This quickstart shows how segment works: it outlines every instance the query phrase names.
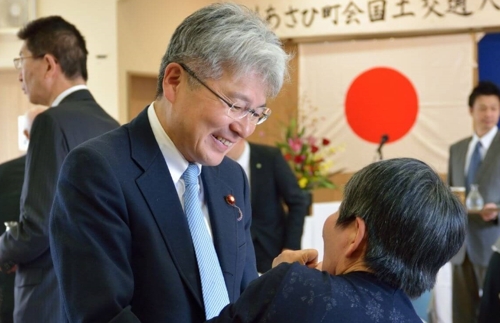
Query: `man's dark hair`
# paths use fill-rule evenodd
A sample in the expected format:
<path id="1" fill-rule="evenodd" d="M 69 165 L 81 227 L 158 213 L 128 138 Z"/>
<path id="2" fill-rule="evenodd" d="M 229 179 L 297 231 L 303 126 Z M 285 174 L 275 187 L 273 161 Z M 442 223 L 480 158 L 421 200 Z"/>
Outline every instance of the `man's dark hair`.
<path id="1" fill-rule="evenodd" d="M 87 66 L 86 65 L 88 52 L 86 48 L 85 40 L 75 26 L 66 21 L 61 16 L 50 16 L 48 17 L 40 18 L 30 22 L 18 32 L 18 37 L 26 42 L 27 47 L 31 52 L 34 57 L 42 57 L 47 54 L 53 55 L 60 66 L 65 76 L 69 79 L 73 79 L 80 76 L 86 81 L 88 78 Z"/>
<path id="2" fill-rule="evenodd" d="M 344 198 L 339 210 L 339 217 L 336 225 L 342 227 L 358 218 L 363 219 L 366 225 L 367 241 L 365 260 L 367 266 L 379 280 L 402 290 L 410 297 L 416 297 L 433 287 L 438 270 L 456 254 L 464 242 L 466 231 L 466 209 L 439 176 L 427 165 L 419 160 L 408 158 L 397 158 L 373 163 L 354 174 L 345 187 Z"/>
<path id="3" fill-rule="evenodd" d="M 470 108 L 472 108 L 478 96 L 487 95 L 495 95 L 500 101 L 500 90 L 495 83 L 494 83 L 490 81 L 482 81 L 474 88 L 469 97 L 468 103 Z"/>

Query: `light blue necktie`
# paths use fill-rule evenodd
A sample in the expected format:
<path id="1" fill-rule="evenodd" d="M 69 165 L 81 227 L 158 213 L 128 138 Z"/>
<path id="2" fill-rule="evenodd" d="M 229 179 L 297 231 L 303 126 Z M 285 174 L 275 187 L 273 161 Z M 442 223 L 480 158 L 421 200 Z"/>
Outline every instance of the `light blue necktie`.
<path id="1" fill-rule="evenodd" d="M 467 194 L 470 190 L 471 183 L 472 184 L 476 184 L 474 183 L 477 171 L 481 165 L 482 159 L 480 152 L 481 146 L 482 146 L 480 141 L 478 141 L 476 145 L 470 160 L 469 166 L 466 179 L 466 188 Z"/>
<path id="2" fill-rule="evenodd" d="M 227 305 L 229 301 L 227 290 L 215 248 L 204 219 L 201 202 L 199 198 L 198 165 L 191 163 L 181 177 L 185 182 L 186 189 L 184 195 L 184 209 L 186 214 L 198 264 L 201 280 L 203 297 L 205 308 L 206 318 L 207 320 L 219 314 L 223 307 Z"/>

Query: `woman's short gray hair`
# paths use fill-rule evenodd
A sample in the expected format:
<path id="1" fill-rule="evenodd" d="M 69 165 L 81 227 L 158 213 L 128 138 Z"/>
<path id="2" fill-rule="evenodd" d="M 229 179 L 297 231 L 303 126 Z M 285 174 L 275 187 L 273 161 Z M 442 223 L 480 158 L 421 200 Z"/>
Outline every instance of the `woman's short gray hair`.
<path id="1" fill-rule="evenodd" d="M 280 40 L 264 20 L 251 10 L 241 5 L 229 3 L 210 4 L 187 17 L 176 29 L 161 63 L 157 86 L 157 97 L 163 93 L 162 85 L 165 69 L 168 64 L 173 62 L 186 64 L 202 78 L 219 79 L 224 71 L 229 72 L 236 78 L 255 73 L 261 77 L 263 82 L 267 85 L 267 97 L 275 97 L 282 87 L 284 79 L 288 76 L 287 71 L 289 56 L 283 49 Z"/>
<path id="2" fill-rule="evenodd" d="M 416 297 L 433 287 L 438 270 L 456 254 L 464 242 L 466 229 L 466 215 L 465 208 L 438 175 L 426 163 L 410 158 L 399 158 L 379 162 L 368 165 L 353 176 L 345 187 L 344 199 L 339 210 L 338 226 L 343 226 L 353 221 L 357 217 L 365 220 L 367 231 L 367 244 L 365 263 L 381 281 L 403 290 L 411 297 Z"/>

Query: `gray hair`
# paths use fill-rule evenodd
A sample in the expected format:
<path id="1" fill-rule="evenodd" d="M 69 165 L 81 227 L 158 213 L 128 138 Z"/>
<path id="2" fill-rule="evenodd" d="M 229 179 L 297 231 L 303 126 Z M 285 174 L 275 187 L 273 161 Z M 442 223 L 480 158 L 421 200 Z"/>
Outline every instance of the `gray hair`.
<path id="1" fill-rule="evenodd" d="M 283 49 L 280 40 L 263 19 L 249 9 L 241 5 L 229 3 L 219 3 L 210 5 L 199 10 L 189 16 L 178 26 L 173 35 L 160 67 L 157 86 L 157 97 L 163 94 L 162 82 L 165 70 L 168 64 L 173 62 L 186 64 L 202 78 L 208 78 L 217 79 L 221 78 L 224 71 L 230 71 L 236 78 L 245 76 L 250 73 L 257 73 L 267 87 L 267 97 L 275 97 L 282 87 L 284 79 L 287 75 L 289 56 Z"/>
<path id="2" fill-rule="evenodd" d="M 426 163 L 410 158 L 401 158 L 382 161 L 368 165 L 352 177 L 345 187 L 345 197 L 339 210 L 338 226 L 344 226 L 358 217 L 365 221 L 367 229 L 367 248 L 364 262 L 374 273 L 378 279 L 404 291 L 409 297 L 416 297 L 433 287 L 438 270 L 457 252 L 464 242 L 466 229 L 466 213 L 463 205 L 436 173 Z"/>

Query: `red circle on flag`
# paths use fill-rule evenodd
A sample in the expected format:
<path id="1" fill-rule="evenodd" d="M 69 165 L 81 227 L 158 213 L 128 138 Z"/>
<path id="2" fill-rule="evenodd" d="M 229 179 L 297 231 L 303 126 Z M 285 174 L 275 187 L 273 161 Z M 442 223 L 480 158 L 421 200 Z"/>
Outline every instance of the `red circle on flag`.
<path id="1" fill-rule="evenodd" d="M 378 67 L 366 71 L 361 74 L 353 81 L 348 90 L 345 103 L 345 112 L 348 124 L 357 135 L 367 141 L 377 143 L 381 141 L 382 136 L 387 135 L 389 139 L 388 142 L 394 142 L 406 135 L 415 123 L 418 111 L 418 100 L 416 91 L 409 79 L 399 72 L 390 68 Z"/>

